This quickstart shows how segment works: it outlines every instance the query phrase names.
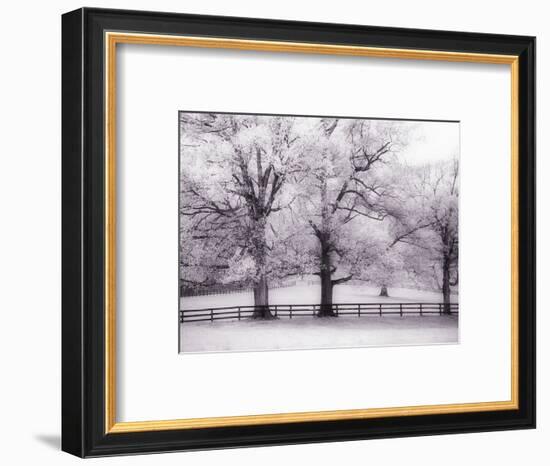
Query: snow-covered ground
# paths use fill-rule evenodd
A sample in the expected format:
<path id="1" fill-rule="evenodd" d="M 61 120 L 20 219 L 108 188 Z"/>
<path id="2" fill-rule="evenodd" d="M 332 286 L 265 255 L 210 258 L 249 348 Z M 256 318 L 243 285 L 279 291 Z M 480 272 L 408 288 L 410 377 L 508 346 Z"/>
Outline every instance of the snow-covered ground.
<path id="1" fill-rule="evenodd" d="M 265 321 L 250 320 L 237 322 L 217 321 L 180 324 L 180 351 L 185 352 L 256 351 L 265 350 L 299 349 L 380 346 L 440 344 L 445 343 L 458 343 L 458 318 L 454 316 L 408 316 L 404 317 L 394 316 L 369 316 L 360 318 L 356 317 L 320 318 L 306 317 Z"/>
<path id="2" fill-rule="evenodd" d="M 441 293 L 436 292 L 399 288 L 389 288 L 388 291 L 390 296 L 386 298 L 378 296 L 381 289 L 367 286 L 343 285 L 334 286 L 333 297 L 333 303 L 370 303 L 415 302 L 430 303 L 443 302 Z M 180 309 L 190 310 L 213 307 L 236 306 L 250 306 L 254 304 L 252 292 L 237 292 L 227 294 L 204 296 L 186 297 L 180 298 Z M 320 304 L 320 285 L 310 285 L 300 282 L 295 286 L 269 290 L 269 302 L 274 305 L 285 304 Z M 451 295 L 451 302 L 458 302 L 458 295 Z"/>
<path id="3" fill-rule="evenodd" d="M 458 316 L 361 316 L 341 316 L 336 318 L 303 317 L 265 321 L 250 320 L 202 322 L 180 324 L 180 352 L 192 352 L 253 351 L 271 350 L 406 345 L 458 343 Z M 414 290 L 390 288 L 388 298 L 379 297 L 377 288 L 347 285 L 339 285 L 334 290 L 334 303 L 421 302 L 426 303 L 441 302 L 441 293 Z M 197 309 L 211 307 L 254 305 L 252 292 L 181 298 L 181 309 Z M 293 287 L 270 290 L 270 304 L 319 304 L 320 286 L 303 283 Z M 459 298 L 453 294 L 453 302 Z"/>

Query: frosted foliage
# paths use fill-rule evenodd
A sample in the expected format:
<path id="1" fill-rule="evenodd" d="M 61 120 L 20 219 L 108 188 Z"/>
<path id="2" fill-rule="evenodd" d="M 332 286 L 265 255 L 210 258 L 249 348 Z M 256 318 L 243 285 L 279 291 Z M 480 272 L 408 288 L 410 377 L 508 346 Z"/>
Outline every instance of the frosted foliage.
<path id="1" fill-rule="evenodd" d="M 410 124 L 398 121 L 195 113 L 180 113 L 180 274 L 182 286 L 189 291 L 218 286 L 271 287 L 293 277 L 316 276 L 330 292 L 323 299 L 331 297 L 332 287 L 351 280 L 361 280 L 376 286 L 413 286 L 434 290 L 456 286 L 458 274 L 458 164 L 454 154 L 443 154 L 445 162 L 425 166 L 409 165 L 402 155 L 403 149 L 414 143 L 409 137 L 412 127 L 417 135 L 420 123 Z"/>
<path id="2" fill-rule="evenodd" d="M 419 283 L 435 288 L 442 288 L 445 280 L 444 274 L 448 274 L 449 286 L 458 285 L 458 208 L 459 192 L 458 163 L 455 158 L 447 162 L 429 166 L 423 166 L 407 169 L 407 175 L 400 187 L 402 203 L 394 206 L 394 214 L 392 218 L 392 234 L 394 238 L 394 245 L 398 243 L 409 247 L 403 249 L 402 255 Z"/>

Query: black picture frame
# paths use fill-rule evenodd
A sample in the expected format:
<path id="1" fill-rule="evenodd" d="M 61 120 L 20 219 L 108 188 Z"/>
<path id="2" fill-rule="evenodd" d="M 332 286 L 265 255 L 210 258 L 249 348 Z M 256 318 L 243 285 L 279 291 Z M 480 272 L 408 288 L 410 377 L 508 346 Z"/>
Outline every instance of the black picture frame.
<path id="1" fill-rule="evenodd" d="M 535 37 L 271 20 L 134 11 L 83 8 L 62 16 L 62 212 L 62 450 L 81 457 L 333 441 L 535 428 Z M 105 404 L 105 317 L 103 312 L 105 293 L 105 158 L 104 39 L 106 31 L 126 31 L 172 35 L 211 36 L 240 39 L 362 46 L 467 53 L 497 54 L 518 57 L 519 86 L 518 97 L 518 219 L 519 243 L 518 266 L 518 409 L 475 412 L 271 424 L 111 433 L 106 433 Z"/>

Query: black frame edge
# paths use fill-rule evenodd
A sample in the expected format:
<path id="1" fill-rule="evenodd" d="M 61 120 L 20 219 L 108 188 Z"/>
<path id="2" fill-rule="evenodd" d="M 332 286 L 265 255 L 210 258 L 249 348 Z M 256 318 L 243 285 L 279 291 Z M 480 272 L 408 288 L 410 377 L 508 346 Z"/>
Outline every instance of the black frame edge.
<path id="1" fill-rule="evenodd" d="M 532 36 L 519 56 L 519 220 L 519 339 L 519 384 L 520 410 L 525 418 L 526 428 L 536 428 L 536 38 Z"/>
<path id="2" fill-rule="evenodd" d="M 62 450 L 80 457 L 84 457 L 84 423 L 82 390 L 84 385 L 83 374 L 84 363 L 82 355 L 83 346 L 82 333 L 82 263 L 81 259 L 82 249 L 82 206 L 82 136 L 83 127 L 82 114 L 83 81 L 82 64 L 83 10 L 76 10 L 62 16 L 62 388 L 62 441 L 61 446 Z"/>

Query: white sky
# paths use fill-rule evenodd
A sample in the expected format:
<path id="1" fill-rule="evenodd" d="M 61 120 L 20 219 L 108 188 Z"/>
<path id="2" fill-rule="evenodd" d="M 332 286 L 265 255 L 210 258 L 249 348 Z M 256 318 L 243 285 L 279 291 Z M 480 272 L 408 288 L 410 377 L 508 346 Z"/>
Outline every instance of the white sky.
<path id="1" fill-rule="evenodd" d="M 451 159 L 451 158 L 460 156 L 459 152 L 460 148 L 460 124 L 457 122 L 402 122 L 403 125 L 410 127 L 411 132 L 409 138 L 409 143 L 400 151 L 399 158 L 404 162 L 410 165 L 418 165 Z"/>

